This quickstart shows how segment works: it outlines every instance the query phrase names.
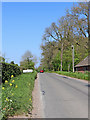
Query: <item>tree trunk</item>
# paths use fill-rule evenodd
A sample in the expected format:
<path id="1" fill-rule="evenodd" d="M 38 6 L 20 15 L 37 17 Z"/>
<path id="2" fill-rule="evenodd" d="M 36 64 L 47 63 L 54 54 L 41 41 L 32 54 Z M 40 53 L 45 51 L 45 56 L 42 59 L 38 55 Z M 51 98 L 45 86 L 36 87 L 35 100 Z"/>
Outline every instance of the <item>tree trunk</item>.
<path id="1" fill-rule="evenodd" d="M 63 53 L 63 44 L 62 42 L 61 49 L 61 72 L 62 70 L 62 65 Z"/>
<path id="2" fill-rule="evenodd" d="M 70 64 L 68 64 L 68 73 L 70 69 Z"/>

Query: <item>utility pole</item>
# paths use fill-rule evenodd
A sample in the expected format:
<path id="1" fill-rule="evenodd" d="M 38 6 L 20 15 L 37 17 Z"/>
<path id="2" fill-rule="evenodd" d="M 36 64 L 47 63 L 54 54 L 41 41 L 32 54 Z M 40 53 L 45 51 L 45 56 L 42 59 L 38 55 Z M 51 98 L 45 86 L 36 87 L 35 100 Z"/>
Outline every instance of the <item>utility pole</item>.
<path id="1" fill-rule="evenodd" d="M 88 3 L 88 41 L 89 39 L 88 44 L 88 54 L 90 54 L 90 46 L 89 48 L 90 44 L 90 0 Z M 89 60 L 89 62 L 90 62 L 90 61 Z"/>
<path id="2" fill-rule="evenodd" d="M 74 71 L 74 46 L 72 44 L 71 48 L 72 46 L 72 61 L 73 73 Z"/>

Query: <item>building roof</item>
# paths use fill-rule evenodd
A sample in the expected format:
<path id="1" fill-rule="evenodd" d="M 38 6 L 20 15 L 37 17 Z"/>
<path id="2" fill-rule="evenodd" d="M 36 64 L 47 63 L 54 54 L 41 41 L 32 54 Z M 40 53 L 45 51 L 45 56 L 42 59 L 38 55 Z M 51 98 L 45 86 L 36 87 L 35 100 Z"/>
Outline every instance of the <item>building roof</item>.
<path id="1" fill-rule="evenodd" d="M 90 65 L 90 55 L 88 56 L 82 61 L 75 66 L 75 67 L 86 66 Z"/>

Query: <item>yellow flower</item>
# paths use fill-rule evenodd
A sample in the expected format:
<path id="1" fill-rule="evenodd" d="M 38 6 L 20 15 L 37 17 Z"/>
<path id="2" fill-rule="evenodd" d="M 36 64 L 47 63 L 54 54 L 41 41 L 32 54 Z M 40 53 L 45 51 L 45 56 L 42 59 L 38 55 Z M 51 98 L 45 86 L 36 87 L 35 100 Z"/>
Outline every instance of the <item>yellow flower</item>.
<path id="1" fill-rule="evenodd" d="M 19 86 L 16 85 L 15 87 L 17 88 Z"/>
<path id="2" fill-rule="evenodd" d="M 16 80 L 12 80 L 12 83 L 16 82 L 14 81 Z"/>
<path id="3" fill-rule="evenodd" d="M 2 87 L 3 90 L 6 88 Z"/>
<path id="4" fill-rule="evenodd" d="M 7 79 L 6 81 L 5 79 L 5 83 L 8 83 Z"/>
<path id="5" fill-rule="evenodd" d="M 11 79 L 12 78 L 15 76 L 11 75 Z"/>
<path id="6" fill-rule="evenodd" d="M 10 83 L 10 86 L 12 86 L 12 83 Z"/>
<path id="7" fill-rule="evenodd" d="M 15 93 L 12 93 L 12 97 L 14 94 Z"/>
<path id="8" fill-rule="evenodd" d="M 30 82 L 29 85 L 30 87 Z"/>
<path id="9" fill-rule="evenodd" d="M 6 100 L 7 101 L 9 101 L 7 97 Z"/>
<path id="10" fill-rule="evenodd" d="M 31 97 L 29 100 L 31 101 Z"/>

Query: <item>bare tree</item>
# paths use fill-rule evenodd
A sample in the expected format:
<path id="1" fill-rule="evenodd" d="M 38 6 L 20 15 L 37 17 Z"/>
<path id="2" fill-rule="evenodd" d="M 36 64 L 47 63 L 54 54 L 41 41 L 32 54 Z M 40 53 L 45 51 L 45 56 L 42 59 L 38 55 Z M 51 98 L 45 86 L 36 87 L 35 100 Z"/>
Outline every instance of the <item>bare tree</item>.
<path id="1" fill-rule="evenodd" d="M 75 6 L 73 6 L 70 11 L 68 10 L 67 9 L 66 16 L 64 16 L 59 19 L 57 25 L 56 23 L 52 23 L 51 26 L 45 29 L 45 32 L 43 36 L 43 39 L 42 39 L 44 43 L 50 43 L 48 42 L 52 43 L 52 40 L 53 41 L 57 43 L 58 44 L 53 45 L 53 44 L 51 45 L 54 46 L 55 50 L 57 47 L 61 52 L 60 51 L 61 57 L 61 71 L 62 71 L 63 55 L 64 52 L 66 53 L 68 53 L 64 51 L 66 51 L 71 49 L 68 49 L 69 47 L 71 48 L 72 43 L 74 45 L 78 55 L 81 54 L 80 56 L 81 58 L 79 59 L 83 58 L 83 55 L 84 57 L 86 52 L 87 54 L 88 44 L 87 46 L 88 40 L 88 4 L 86 3 L 80 3 Z M 71 57 L 71 53 L 69 56 L 68 54 L 68 59 L 70 55 Z M 43 52 L 43 54 L 45 54 L 47 53 Z M 82 55 L 80 52 L 82 52 L 83 51 Z M 43 49 L 44 52 L 46 50 Z"/>
<path id="2" fill-rule="evenodd" d="M 28 50 L 27 50 L 22 57 L 22 60 L 32 59 L 33 57 L 32 53 Z"/>

